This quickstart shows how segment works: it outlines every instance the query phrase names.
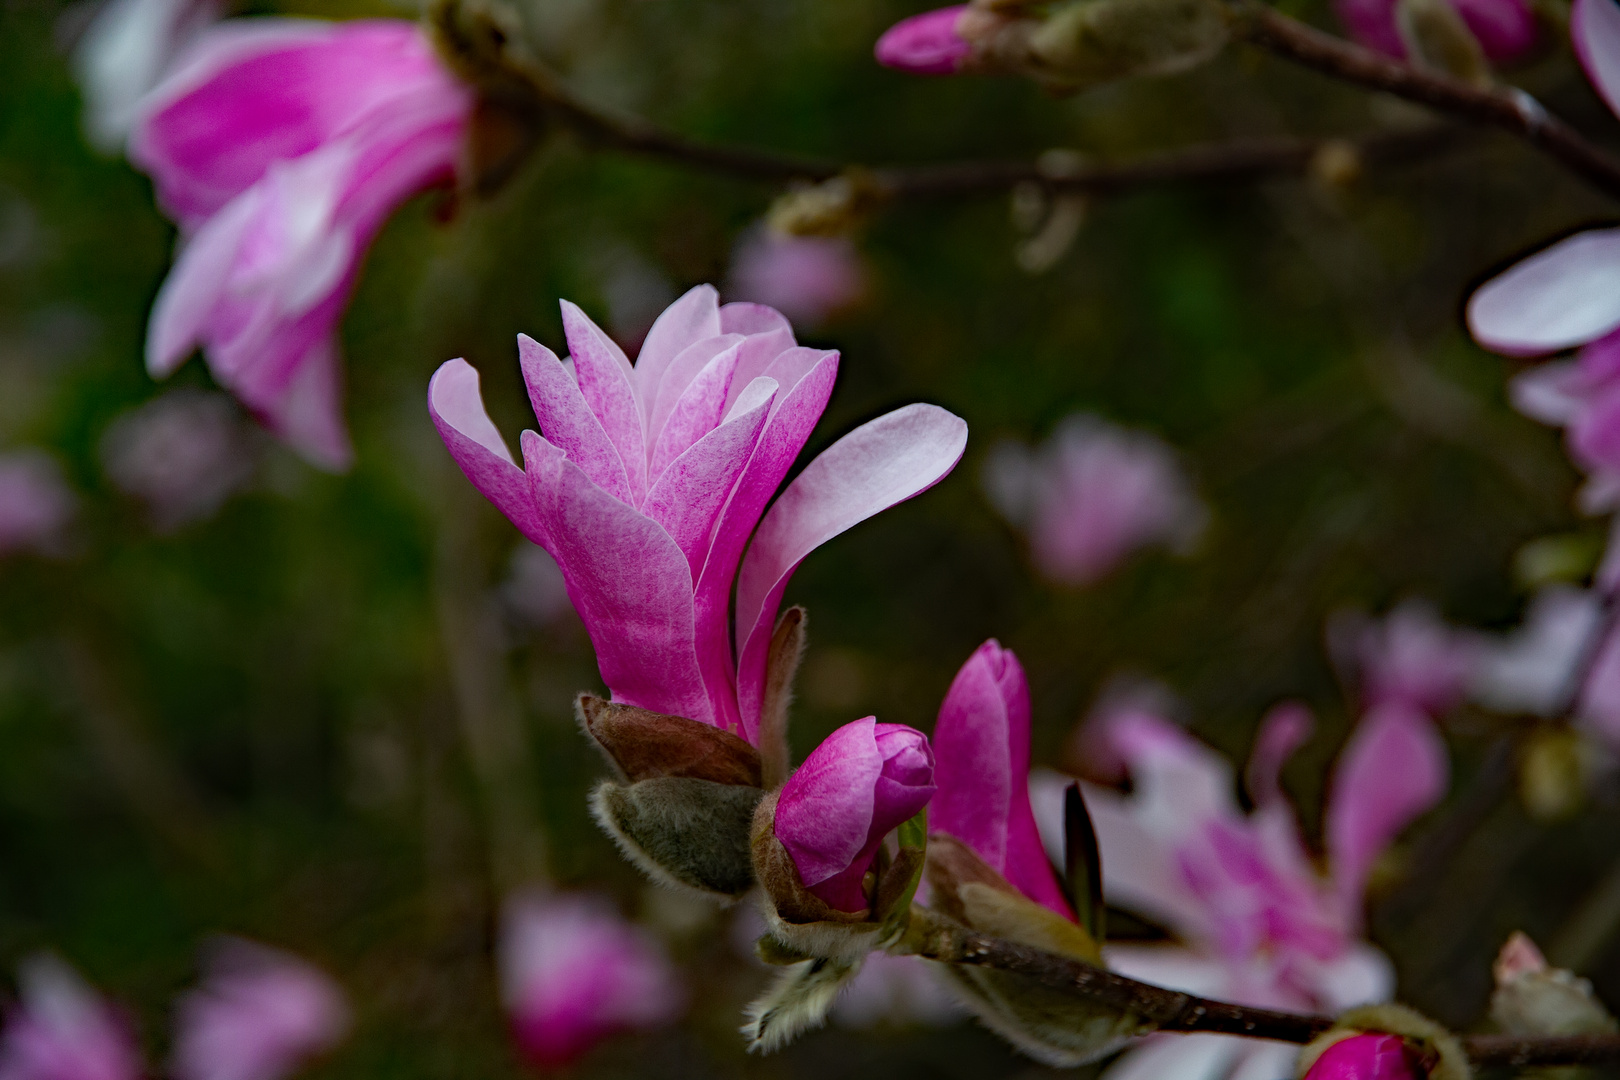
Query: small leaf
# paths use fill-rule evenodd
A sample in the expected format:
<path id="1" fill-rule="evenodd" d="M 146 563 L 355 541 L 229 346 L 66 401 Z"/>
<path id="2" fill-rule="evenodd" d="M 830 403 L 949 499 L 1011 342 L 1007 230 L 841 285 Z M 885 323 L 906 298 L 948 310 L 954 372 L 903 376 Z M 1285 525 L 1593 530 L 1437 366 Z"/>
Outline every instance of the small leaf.
<path id="1" fill-rule="evenodd" d="M 748 1021 L 741 1030 L 749 1041 L 750 1052 L 769 1053 L 779 1048 L 800 1034 L 823 1023 L 840 990 L 860 970 L 862 959 L 811 959 L 784 969 L 764 995 L 749 1005 L 745 1011 Z"/>
<path id="2" fill-rule="evenodd" d="M 1065 791 L 1065 876 L 1080 923 L 1099 946 L 1105 941 L 1105 910 L 1102 891 L 1102 872 L 1097 837 L 1078 783 L 1074 783 Z"/>

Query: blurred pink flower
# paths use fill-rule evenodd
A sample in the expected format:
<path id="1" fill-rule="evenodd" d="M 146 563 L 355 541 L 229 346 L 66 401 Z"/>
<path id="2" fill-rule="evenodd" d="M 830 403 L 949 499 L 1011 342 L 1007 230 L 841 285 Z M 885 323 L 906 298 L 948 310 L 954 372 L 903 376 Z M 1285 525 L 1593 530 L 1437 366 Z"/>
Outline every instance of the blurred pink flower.
<path id="1" fill-rule="evenodd" d="M 1301 1080 L 1416 1080 L 1425 1073 L 1419 1068 L 1415 1068 L 1403 1040 L 1398 1036 L 1376 1032 L 1366 1032 L 1345 1037 L 1324 1050 Z"/>
<path id="2" fill-rule="evenodd" d="M 57 463 L 43 452 L 26 449 L 0 453 L 0 556 L 27 548 L 48 554 L 58 549 L 74 516 L 77 500 L 68 486 Z"/>
<path id="3" fill-rule="evenodd" d="M 1262 723 L 1247 776 L 1256 809 L 1245 815 L 1236 804 L 1231 765 L 1172 723 L 1135 711 L 1098 717 L 1096 739 L 1110 744 L 1129 771 L 1132 795 L 1088 785 L 1085 797 L 1098 834 L 1106 900 L 1165 925 L 1181 942 L 1173 946 L 1113 946 L 1104 951 L 1111 965 L 1128 975 L 1164 986 L 1261 1007 L 1332 1014 L 1356 1004 L 1387 1000 L 1394 986 L 1389 960 L 1361 939 L 1363 892 L 1375 858 L 1411 820 L 1438 801 L 1446 786 L 1445 749 L 1432 725 L 1401 710 L 1375 709 L 1358 725 L 1340 755 L 1330 782 L 1324 829 L 1329 875 L 1318 873 L 1276 773 L 1309 732 L 1309 716 L 1299 706 L 1281 706 Z M 1294 1047 L 1218 1036 L 1150 1036 L 1104 1072 L 1107 1080 L 1188 1080 L 1291 1075 Z M 1047 852 L 1061 860 L 1063 790 L 1070 781 L 1055 774 L 1037 774 L 1031 789 Z"/>
<path id="4" fill-rule="evenodd" d="M 890 27 L 877 41 L 873 53 L 881 65 L 915 74 L 944 75 L 958 73 L 971 56 L 972 46 L 957 34 L 957 24 L 970 5 L 958 5 L 934 10 L 907 18 Z"/>
<path id="5" fill-rule="evenodd" d="M 205 31 L 142 106 L 128 149 L 132 162 L 153 176 L 161 205 L 179 222 L 182 238 L 176 263 L 158 295 L 148 329 L 147 364 L 156 377 L 167 375 L 200 345 L 217 380 L 310 460 L 327 468 L 344 468 L 352 455 L 342 414 L 336 331 L 366 248 L 391 213 L 409 197 L 453 178 L 472 104 L 473 93 L 448 73 L 419 25 L 394 19 L 335 23 L 266 18 L 230 20 Z"/>
<path id="6" fill-rule="evenodd" d="M 166 533 L 211 516 L 252 477 L 257 463 L 251 435 L 234 403 L 226 395 L 188 388 L 169 392 L 118 417 L 103 436 L 100 447 L 103 468 L 115 487 L 145 504 L 155 529 Z"/>
<path id="7" fill-rule="evenodd" d="M 1065 419 L 1044 446 L 1034 451 L 1013 442 L 995 446 L 984 465 L 984 481 L 991 501 L 1012 524 L 1028 529 L 1032 557 L 1046 577 L 1068 584 L 1086 584 L 1102 577 L 1138 548 L 1158 543 L 1183 551 L 1195 544 L 1207 521 L 1207 511 L 1192 490 L 1172 450 L 1153 435 L 1118 427 L 1088 414 Z"/>
<path id="8" fill-rule="evenodd" d="M 499 948 L 499 970 L 504 1000 L 519 1047 L 539 1066 L 563 1066 L 613 1034 L 659 1027 L 674 1021 L 685 1010 L 686 992 L 660 945 L 644 930 L 623 920 L 605 898 L 580 894 L 521 893 L 507 900 Z"/>
<path id="9" fill-rule="evenodd" d="M 859 301 L 866 289 L 865 274 L 855 245 L 846 237 L 810 237 L 786 236 L 761 227 L 747 232 L 735 249 L 726 289 L 728 296 L 774 307 L 795 323 L 812 326 L 825 322 L 830 315 Z"/>
<path id="10" fill-rule="evenodd" d="M 477 371 L 459 358 L 441 366 L 429 385 L 429 409 L 446 445 L 468 477 L 527 537 L 555 557 L 596 649 L 599 670 L 615 701 L 711 723 L 755 741 L 763 697 L 767 648 L 786 584 L 802 559 L 821 544 L 867 518 L 932 486 L 952 470 L 966 444 L 966 424 L 939 407 L 914 403 L 872 421 L 845 436 L 808 464 L 760 519 L 824 409 L 836 374 L 839 354 L 796 346 L 788 321 L 770 307 L 719 303 L 714 288 L 700 285 L 672 304 L 649 331 L 636 365 L 577 307 L 563 301 L 563 322 L 572 357 L 567 363 L 525 335 L 518 339 L 523 374 L 544 435 L 523 432 L 521 469 L 482 406 Z"/>
<path id="11" fill-rule="evenodd" d="M 1352 654 L 1360 680 L 1363 705 L 1397 704 L 1407 706 L 1438 719 L 1464 699 L 1483 647 L 1478 635 L 1448 626 L 1429 603 L 1408 599 L 1378 621 L 1350 615 L 1340 617 L 1329 629 L 1330 640 L 1341 629 L 1350 640 L 1343 645 Z"/>
<path id="12" fill-rule="evenodd" d="M 119 149 L 131 132 L 144 97 L 159 84 L 181 53 L 219 16 L 219 0 L 108 0 L 99 7 L 73 51 L 74 70 L 84 96 L 86 133 L 94 145 L 107 152 Z"/>
<path id="13" fill-rule="evenodd" d="M 19 1004 L 10 1014 L 0 1038 L 0 1080 L 139 1080 L 143 1071 L 136 1039 L 122 1017 L 68 966 L 53 956 L 41 955 L 24 962 L 19 972 Z"/>
<path id="14" fill-rule="evenodd" d="M 207 963 L 202 985 L 182 996 L 177 1005 L 175 1045 L 171 1072 L 176 1080 L 282 1080 L 313 1057 L 336 1046 L 349 1030 L 350 1014 L 343 992 L 326 974 L 295 956 L 242 939 L 226 938 L 215 943 Z"/>
<path id="15" fill-rule="evenodd" d="M 1524 55 L 1537 41 L 1539 33 L 1533 4 L 1526 0 L 1448 0 L 1478 42 L 1486 58 L 1496 64 L 1510 62 Z M 1366 47 L 1399 59 L 1405 59 L 1409 52 L 1397 25 L 1397 0 L 1334 0 L 1334 10 L 1351 37 Z"/>
<path id="16" fill-rule="evenodd" d="M 775 810 L 774 833 L 791 858 L 805 888 L 834 909 L 855 913 L 868 907 L 863 881 L 885 836 L 922 810 L 934 793 L 934 758 L 927 737 L 906 725 L 877 723 L 873 716 L 841 726 L 824 740 L 785 782 Z"/>

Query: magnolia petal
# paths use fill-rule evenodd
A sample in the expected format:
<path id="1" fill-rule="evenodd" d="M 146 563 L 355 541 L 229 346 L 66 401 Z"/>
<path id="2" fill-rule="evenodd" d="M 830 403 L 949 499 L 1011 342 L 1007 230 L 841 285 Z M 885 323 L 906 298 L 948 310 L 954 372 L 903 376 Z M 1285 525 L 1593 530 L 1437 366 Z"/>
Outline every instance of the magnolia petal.
<path id="1" fill-rule="evenodd" d="M 1520 262 L 1479 288 L 1468 301 L 1467 318 L 1471 332 L 1483 346 L 1510 355 L 1533 355 L 1557 351 L 1594 340 L 1620 326 L 1620 228 L 1580 232 Z M 1611 7 L 1611 0 L 1594 0 Z"/>
<path id="2" fill-rule="evenodd" d="M 1325 841 L 1335 887 L 1348 918 L 1358 919 L 1366 882 L 1376 858 L 1407 825 L 1441 800 L 1446 790 L 1448 767 L 1445 746 L 1431 721 L 1421 712 L 1394 702 L 1375 708 L 1363 718 L 1343 750 L 1332 777 L 1326 813 Z"/>
<path id="3" fill-rule="evenodd" d="M 649 481 L 655 484 L 669 464 L 719 425 L 724 415 L 724 405 L 737 367 L 738 346 L 734 344 L 717 354 L 689 383 L 673 406 L 659 435 L 651 456 L 649 471 Z"/>
<path id="4" fill-rule="evenodd" d="M 648 332 L 637 359 L 634 378 L 645 417 L 650 418 L 664 375 L 676 357 L 692 344 L 722 334 L 717 290 L 706 284 L 693 287 L 662 312 Z"/>
<path id="5" fill-rule="evenodd" d="M 1540 364 L 1514 377 L 1508 384 L 1509 398 L 1515 409 L 1529 417 L 1549 425 L 1562 426 L 1572 421 L 1579 413 L 1590 388 L 1590 382 L 1576 361 L 1561 361 Z"/>
<path id="6" fill-rule="evenodd" d="M 1311 735 L 1314 723 L 1309 709 L 1298 703 L 1289 702 L 1276 706 L 1264 718 L 1258 731 L 1245 773 L 1246 787 L 1255 804 L 1262 807 L 1287 806 L 1287 799 L 1280 787 L 1280 773 L 1283 766 L 1292 755 Z"/>
<path id="7" fill-rule="evenodd" d="M 1243 1052 L 1247 1041 L 1215 1035 L 1157 1034 L 1145 1039 L 1102 1072 L 1099 1080 L 1222 1080 L 1236 1057 Z"/>
<path id="8" fill-rule="evenodd" d="M 285 391 L 265 416 L 268 426 L 308 460 L 329 471 L 342 472 L 352 464 L 353 453 L 342 411 L 342 372 L 336 341 L 328 337 L 317 342 L 299 363 Z"/>
<path id="9" fill-rule="evenodd" d="M 810 463 L 783 493 L 761 523 L 738 577 L 737 605 L 739 638 L 747 631 L 739 655 L 739 698 L 743 716 L 757 715 L 763 687 L 765 651 L 783 591 L 797 565 L 817 547 L 869 517 L 928 489 L 946 476 L 960 459 L 967 440 L 967 424 L 937 405 L 912 404 L 873 420 L 845 436 Z"/>
<path id="10" fill-rule="evenodd" d="M 1292 1075 L 1299 1050 L 1295 1046 L 1250 1039 L 1242 1049 L 1226 1080 L 1278 1080 Z"/>
<path id="11" fill-rule="evenodd" d="M 657 447 L 669 418 L 691 384 L 715 359 L 743 341 L 739 335 L 721 335 L 691 344 L 673 359 L 656 389 L 656 400 L 651 403 L 646 437 L 650 446 Z M 658 471 L 656 466 L 649 475 L 655 477 Z"/>
<path id="12" fill-rule="evenodd" d="M 1613 112 L 1620 114 L 1620 7 L 1611 0 L 1575 0 L 1570 17 L 1570 33 L 1575 50 L 1589 78 Z"/>
<path id="13" fill-rule="evenodd" d="M 1228 967 L 1220 958 L 1196 952 L 1176 945 L 1161 944 L 1111 945 L 1103 950 L 1110 969 L 1128 977 L 1170 989 L 1205 997 L 1220 997 L 1226 990 L 1230 975 Z"/>
<path id="14" fill-rule="evenodd" d="M 147 369 L 155 378 L 170 375 L 201 342 L 246 236 L 258 215 L 262 194 L 254 191 L 243 194 L 208 222 L 190 241 L 183 244 L 175 264 L 158 292 L 147 329 L 146 358 Z"/>
<path id="15" fill-rule="evenodd" d="M 777 379 L 785 394 L 796 382 L 796 378 L 783 378 L 782 374 L 773 370 L 781 366 L 777 361 L 786 353 L 798 351 L 790 328 L 777 328 L 745 337 L 739 353 L 738 367 L 725 406 L 729 411 L 742 388 L 755 377 L 768 374 Z M 799 365 L 796 370 L 801 375 L 813 367 L 814 359 Z M 818 358 L 822 353 L 818 350 L 804 350 Z"/>
<path id="16" fill-rule="evenodd" d="M 630 365 L 619 346 L 573 303 L 563 299 L 560 303 L 565 332 L 579 385 L 583 395 L 626 467 L 632 506 L 639 506 L 647 490 L 647 458 L 642 415 L 635 392 Z"/>
<path id="17" fill-rule="evenodd" d="M 602 490 L 559 450 L 535 432 L 523 432 L 523 449 L 536 506 L 545 526 L 548 547 L 564 573 L 570 599 L 590 632 L 603 681 L 613 690 L 613 699 L 661 713 L 714 723 L 696 661 L 691 573 L 681 549 L 659 524 Z"/>
<path id="18" fill-rule="evenodd" d="M 719 307 L 719 315 L 722 332 L 749 335 L 759 335 L 785 330 L 789 337 L 789 346 L 793 345 L 791 324 L 787 318 L 775 309 L 763 304 L 747 302 L 732 302 Z"/>
<path id="19" fill-rule="evenodd" d="M 547 547 L 547 534 L 530 489 L 530 481 L 516 465 L 498 429 L 489 418 L 481 399 L 478 371 L 459 357 L 440 366 L 430 381 L 428 393 L 429 413 L 449 452 L 478 491 L 491 501 L 532 542 Z"/>
<path id="20" fill-rule="evenodd" d="M 839 727 L 806 759 L 784 787 L 776 809 L 775 832 L 791 856 L 805 886 L 811 888 L 848 869 L 867 841 L 874 814 L 876 784 L 882 772 L 883 758 L 876 741 L 876 717 L 868 717 Z"/>
<path id="21" fill-rule="evenodd" d="M 532 407 L 547 440 L 562 449 L 595 484 L 622 501 L 630 503 L 630 495 L 626 469 L 617 449 L 588 405 L 576 379 L 551 350 L 521 333 L 518 338 L 520 364 Z"/>

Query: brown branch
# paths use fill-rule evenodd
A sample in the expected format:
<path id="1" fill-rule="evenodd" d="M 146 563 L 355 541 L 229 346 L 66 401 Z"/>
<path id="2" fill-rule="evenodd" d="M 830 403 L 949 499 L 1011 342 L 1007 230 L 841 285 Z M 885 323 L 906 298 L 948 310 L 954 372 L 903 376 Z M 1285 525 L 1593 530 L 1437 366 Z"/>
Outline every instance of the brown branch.
<path id="1" fill-rule="evenodd" d="M 1239 0 L 1239 35 L 1259 47 L 1340 80 L 1392 94 L 1435 109 L 1461 120 L 1498 127 L 1529 142 L 1605 193 L 1620 198 L 1620 161 L 1591 144 L 1568 124 L 1550 114 L 1526 92 L 1512 87 L 1478 87 L 1435 71 L 1419 69 L 1318 30 L 1254 0 Z"/>
<path id="2" fill-rule="evenodd" d="M 1138 1014 L 1167 1032 L 1224 1034 L 1304 1044 L 1333 1024 L 1329 1017 L 1276 1011 L 1209 999 L 1144 983 L 1082 962 L 965 928 L 929 909 L 914 907 L 910 931 L 895 949 L 944 963 L 983 966 L 1022 974 L 1054 989 L 1065 990 L 1107 1006 Z M 1510 1066 L 1590 1064 L 1620 1060 L 1620 1035 L 1522 1037 L 1499 1035 L 1475 1035 L 1462 1039 L 1471 1061 L 1482 1066 Z"/>

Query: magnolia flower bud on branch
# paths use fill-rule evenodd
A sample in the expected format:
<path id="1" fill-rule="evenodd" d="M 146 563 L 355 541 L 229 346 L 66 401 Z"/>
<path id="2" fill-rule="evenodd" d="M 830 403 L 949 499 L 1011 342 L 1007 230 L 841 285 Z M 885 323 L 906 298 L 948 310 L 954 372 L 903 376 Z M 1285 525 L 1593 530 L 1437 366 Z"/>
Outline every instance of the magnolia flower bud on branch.
<path id="1" fill-rule="evenodd" d="M 1392 1003 L 1354 1008 L 1338 1016 L 1332 1027 L 1302 1048 L 1297 1074 L 1304 1080 L 1327 1080 L 1331 1077 L 1356 1076 L 1378 1080 L 1469 1080 L 1471 1073 L 1468 1056 L 1461 1042 L 1450 1031 L 1407 1006 Z"/>

